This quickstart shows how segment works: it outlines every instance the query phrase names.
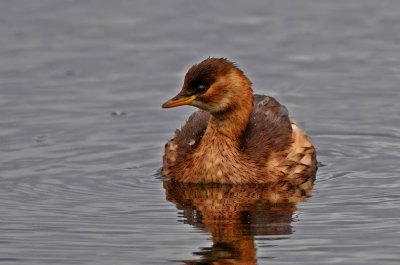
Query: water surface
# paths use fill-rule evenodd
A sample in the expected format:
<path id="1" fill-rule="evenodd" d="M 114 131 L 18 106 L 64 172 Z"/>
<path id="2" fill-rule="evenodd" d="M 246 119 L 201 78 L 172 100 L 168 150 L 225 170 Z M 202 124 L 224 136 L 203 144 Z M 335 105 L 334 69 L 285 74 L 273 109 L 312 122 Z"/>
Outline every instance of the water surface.
<path id="1" fill-rule="evenodd" d="M 400 33 L 400 2 L 396 0 L 299 1 L 135 1 L 17 0 L 0 1 L 0 264 L 178 264 L 222 258 L 239 253 L 260 264 L 398 264 L 400 260 L 399 166 L 400 154 Z M 159 173 L 164 144 L 194 109 L 187 107 L 171 110 L 160 110 L 160 104 L 178 92 L 187 67 L 209 56 L 225 56 L 237 62 L 253 81 L 255 92 L 273 96 L 286 105 L 294 120 L 307 131 L 316 147 L 320 167 L 311 197 L 302 202 L 273 206 L 263 199 L 258 203 L 235 201 L 221 205 L 236 215 L 221 217 L 218 211 L 205 212 L 183 193 L 172 192 Z M 249 188 L 244 190 L 205 190 L 193 191 L 190 195 L 208 196 L 233 193 L 238 198 L 259 196 Z M 228 244 L 213 244 L 212 240 L 236 242 L 241 252 L 233 251 Z M 208 221 L 219 216 L 218 223 Z"/>

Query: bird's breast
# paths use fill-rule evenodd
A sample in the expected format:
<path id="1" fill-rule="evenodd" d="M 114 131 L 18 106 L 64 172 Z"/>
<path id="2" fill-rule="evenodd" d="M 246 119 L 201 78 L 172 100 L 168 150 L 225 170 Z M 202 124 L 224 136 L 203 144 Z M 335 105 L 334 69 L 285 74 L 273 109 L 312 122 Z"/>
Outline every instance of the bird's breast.
<path id="1" fill-rule="evenodd" d="M 230 182 L 229 180 L 233 175 L 237 175 L 241 158 L 240 159 L 240 154 L 236 147 L 229 144 L 229 142 L 223 141 L 211 141 L 206 144 L 199 146 L 198 150 L 194 153 L 193 158 L 193 162 L 196 169 L 194 173 L 198 174 L 198 176 L 202 176 L 206 182 Z"/>

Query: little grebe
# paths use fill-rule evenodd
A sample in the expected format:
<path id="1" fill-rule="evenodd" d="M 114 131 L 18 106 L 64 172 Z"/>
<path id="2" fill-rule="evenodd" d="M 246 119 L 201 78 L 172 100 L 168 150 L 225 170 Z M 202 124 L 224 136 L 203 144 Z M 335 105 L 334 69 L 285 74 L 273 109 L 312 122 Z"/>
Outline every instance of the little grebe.
<path id="1" fill-rule="evenodd" d="M 189 117 L 188 121 L 180 130 L 176 130 L 175 135 L 166 145 L 163 160 L 163 175 L 172 180 L 189 183 L 224 183 L 231 184 L 254 183 L 261 183 L 303 186 L 312 185 L 317 167 L 315 150 L 309 139 L 289 117 L 287 109 L 273 98 L 262 95 L 253 95 L 250 81 L 240 69 L 233 63 L 224 58 L 209 58 L 191 67 L 185 75 L 183 87 L 179 94 L 162 105 L 164 109 L 184 105 L 191 105 L 200 109 Z"/>

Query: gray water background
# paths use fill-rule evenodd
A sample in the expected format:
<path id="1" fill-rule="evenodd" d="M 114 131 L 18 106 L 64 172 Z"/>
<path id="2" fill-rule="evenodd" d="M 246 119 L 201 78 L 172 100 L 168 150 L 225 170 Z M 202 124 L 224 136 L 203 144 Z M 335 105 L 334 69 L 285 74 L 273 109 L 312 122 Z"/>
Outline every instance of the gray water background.
<path id="1" fill-rule="evenodd" d="M 179 91 L 185 71 L 189 66 L 209 56 L 223 56 L 237 62 L 253 82 L 255 92 L 273 96 L 286 105 L 293 118 L 310 136 L 317 149 L 318 160 L 325 166 L 319 168 L 312 198 L 298 205 L 291 224 L 293 233 L 278 241 L 266 236 L 256 237 L 258 264 L 399 264 L 400 260 L 400 140 L 400 0 L 348 0 L 328 1 L 306 0 L 247 1 L 121 0 L 1 0 L 0 9 L 0 264 L 181 264 L 183 260 L 198 258 L 193 253 L 212 244 L 208 233 L 185 223 L 183 213 L 166 200 L 159 171 L 165 142 L 195 109 L 188 107 L 164 111 L 159 106 Z"/>

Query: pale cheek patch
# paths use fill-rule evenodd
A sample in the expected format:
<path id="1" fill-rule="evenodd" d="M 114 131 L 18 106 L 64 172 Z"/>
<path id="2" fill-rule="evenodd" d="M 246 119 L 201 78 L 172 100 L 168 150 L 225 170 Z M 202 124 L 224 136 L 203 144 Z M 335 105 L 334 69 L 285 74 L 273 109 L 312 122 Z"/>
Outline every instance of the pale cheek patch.
<path id="1" fill-rule="evenodd" d="M 227 76 L 223 76 L 219 77 L 217 81 L 212 85 L 202 97 L 208 102 L 204 103 L 196 100 L 192 102 L 192 105 L 198 107 L 211 113 L 219 112 L 224 110 L 229 107 L 232 102 L 236 101 L 235 96 L 233 93 L 232 84 L 237 84 L 237 79 L 234 74 L 230 74 Z M 231 89 L 225 89 L 230 87 Z"/>
<path id="2" fill-rule="evenodd" d="M 210 105 L 196 100 L 194 100 L 190 105 L 206 111 L 207 111 L 211 113 L 216 111 L 216 109 Z"/>

